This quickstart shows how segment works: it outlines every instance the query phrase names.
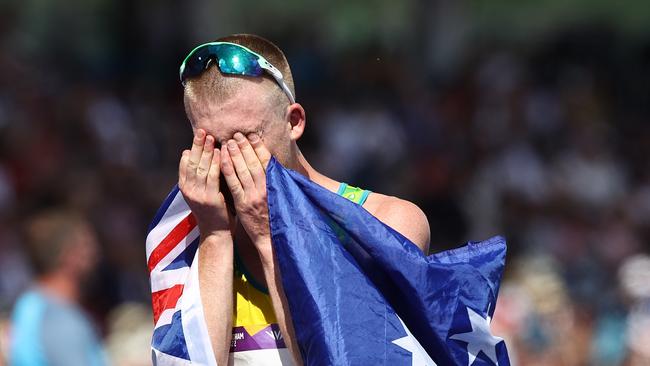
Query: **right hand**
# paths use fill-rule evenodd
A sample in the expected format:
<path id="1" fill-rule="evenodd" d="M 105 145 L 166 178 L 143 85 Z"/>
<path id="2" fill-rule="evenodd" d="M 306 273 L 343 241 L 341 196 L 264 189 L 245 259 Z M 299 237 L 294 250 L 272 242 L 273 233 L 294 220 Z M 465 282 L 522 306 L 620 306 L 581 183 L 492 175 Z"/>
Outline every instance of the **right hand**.
<path id="1" fill-rule="evenodd" d="M 195 134 L 191 150 L 183 151 L 179 166 L 179 177 L 178 186 L 196 219 L 202 237 L 231 231 L 231 223 L 234 219 L 229 214 L 224 197 L 220 190 L 219 180 L 220 172 L 220 151 L 214 147 L 215 141 L 214 137 L 206 134 L 206 130 L 198 129 Z"/>

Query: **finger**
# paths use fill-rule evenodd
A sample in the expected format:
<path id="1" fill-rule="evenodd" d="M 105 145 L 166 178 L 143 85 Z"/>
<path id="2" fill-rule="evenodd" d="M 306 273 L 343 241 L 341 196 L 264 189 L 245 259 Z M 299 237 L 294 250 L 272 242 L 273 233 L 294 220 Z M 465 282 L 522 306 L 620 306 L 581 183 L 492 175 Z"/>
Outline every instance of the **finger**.
<path id="1" fill-rule="evenodd" d="M 265 174 L 264 169 L 259 159 L 251 145 L 246 137 L 242 134 L 238 132 L 234 136 L 239 148 L 257 189 L 260 190 L 265 187 L 266 183 Z"/>
<path id="2" fill-rule="evenodd" d="M 220 191 L 219 181 L 220 169 L 220 153 L 219 149 L 214 149 L 211 161 L 207 178 L 206 187 L 207 192 L 211 196 L 216 196 Z"/>
<path id="3" fill-rule="evenodd" d="M 247 165 L 237 144 L 234 140 L 228 140 L 227 147 L 228 153 L 232 162 L 238 178 L 242 186 L 245 191 L 249 191 L 255 189 L 255 185 L 250 172 Z"/>
<path id="4" fill-rule="evenodd" d="M 214 151 L 214 137 L 209 135 L 205 137 L 202 155 L 201 155 L 197 169 L 197 176 L 201 182 L 205 182 L 207 178 L 209 172 L 213 157 Z"/>
<path id="5" fill-rule="evenodd" d="M 229 190 L 234 200 L 239 201 L 243 200 L 243 195 L 244 191 L 238 178 L 232 161 L 225 145 L 220 149 L 220 158 L 221 162 L 220 171 L 223 175 Z"/>
<path id="6" fill-rule="evenodd" d="M 189 156 L 190 152 L 189 150 L 183 150 L 181 158 L 179 164 L 179 179 L 178 183 L 179 187 L 180 188 L 184 187 L 186 179 L 186 167 L 189 160 Z"/>
<path id="7" fill-rule="evenodd" d="M 266 170 L 267 166 L 270 161 L 272 156 L 271 154 L 264 144 L 261 138 L 256 133 L 248 134 L 248 139 L 254 150 L 264 170 Z"/>
<path id="8" fill-rule="evenodd" d="M 204 144 L 204 140 L 206 135 L 205 131 L 201 129 L 198 129 L 195 134 L 192 147 L 190 153 L 186 171 L 186 177 L 188 180 L 194 178 L 196 174 L 196 170 L 198 166 L 200 158 L 202 154 Z"/>

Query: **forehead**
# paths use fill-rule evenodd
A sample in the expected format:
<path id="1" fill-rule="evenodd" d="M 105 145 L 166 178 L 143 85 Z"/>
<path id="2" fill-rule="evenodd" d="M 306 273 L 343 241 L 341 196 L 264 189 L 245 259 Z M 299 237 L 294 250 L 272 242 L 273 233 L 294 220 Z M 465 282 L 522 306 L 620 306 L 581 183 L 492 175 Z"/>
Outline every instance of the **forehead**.
<path id="1" fill-rule="evenodd" d="M 241 132 L 245 134 L 256 132 L 261 133 L 266 121 L 270 119 L 272 115 L 265 98 L 262 94 L 254 92 L 250 90 L 246 90 L 231 97 L 224 101 L 203 101 L 197 100 L 188 102 L 188 116 L 191 120 L 193 129 L 204 129 L 218 141 L 222 141 L 231 138 L 235 132 Z"/>

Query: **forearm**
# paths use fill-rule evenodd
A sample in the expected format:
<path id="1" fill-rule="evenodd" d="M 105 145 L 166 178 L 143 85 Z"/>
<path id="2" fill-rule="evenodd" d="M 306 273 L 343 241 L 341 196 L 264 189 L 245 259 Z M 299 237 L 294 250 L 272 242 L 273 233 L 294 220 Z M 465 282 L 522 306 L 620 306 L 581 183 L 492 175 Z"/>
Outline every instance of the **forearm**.
<path id="1" fill-rule="evenodd" d="M 231 193 L 239 221 L 258 251 L 262 264 L 265 278 L 276 317 L 285 342 L 297 365 L 302 365 L 301 359 L 289 313 L 288 304 L 283 291 L 278 265 L 276 264 L 272 250 L 269 227 L 268 207 L 265 170 L 272 157 L 257 134 L 250 134 L 248 140 L 241 132 L 237 132 L 233 135 L 234 139 L 228 140 L 226 149 L 221 148 L 222 173 Z"/>
<path id="2" fill-rule="evenodd" d="M 302 365 L 302 358 L 296 340 L 295 333 L 290 315 L 289 308 L 283 288 L 278 264 L 276 259 L 273 254 L 273 250 L 270 242 L 263 245 L 259 248 L 267 248 L 259 251 L 259 253 L 263 267 L 265 278 L 278 324 L 282 333 L 284 341 L 293 357 L 296 365 Z"/>
<path id="3" fill-rule="evenodd" d="M 233 291 L 233 241 L 230 231 L 202 236 L 199 252 L 199 285 L 206 324 L 217 363 L 221 365 L 227 365 L 232 333 Z"/>

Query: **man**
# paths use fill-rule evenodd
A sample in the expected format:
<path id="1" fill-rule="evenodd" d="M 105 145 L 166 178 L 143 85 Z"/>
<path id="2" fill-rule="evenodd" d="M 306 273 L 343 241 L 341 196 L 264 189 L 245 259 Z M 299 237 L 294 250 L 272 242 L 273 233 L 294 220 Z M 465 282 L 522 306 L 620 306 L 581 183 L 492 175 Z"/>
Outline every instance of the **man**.
<path id="1" fill-rule="evenodd" d="M 301 363 L 271 241 L 268 214 L 265 169 L 272 155 L 284 166 L 300 173 L 332 192 L 337 192 L 360 204 L 373 215 L 405 236 L 427 253 L 429 242 L 429 226 L 425 215 L 416 205 L 401 199 L 350 187 L 315 170 L 301 153 L 297 143 L 306 127 L 306 112 L 294 99 L 295 91 L 289 65 L 282 51 L 269 41 L 255 35 L 233 35 L 196 48 L 186 59 L 181 68 L 186 112 L 194 132 L 192 149 L 183 151 L 179 167 L 179 188 L 197 221 L 201 238 L 199 256 L 199 287 L 209 336 L 218 364 L 275 364 Z M 279 343 L 274 355 L 262 360 L 253 354 L 236 351 L 230 352 L 232 335 L 241 326 L 263 327 L 274 323 L 278 324 L 289 352 Z"/>
<path id="2" fill-rule="evenodd" d="M 98 337 L 90 321 L 79 306 L 83 282 L 90 274 L 96 265 L 98 245 L 93 231 L 88 223 L 77 214 L 63 210 L 52 210 L 38 214 L 27 223 L 25 233 L 27 251 L 37 278 L 34 287 L 19 298 L 13 311 L 10 356 L 10 364 L 17 366 L 32 366 L 51 365 L 69 366 L 106 365 L 104 354 Z"/>

